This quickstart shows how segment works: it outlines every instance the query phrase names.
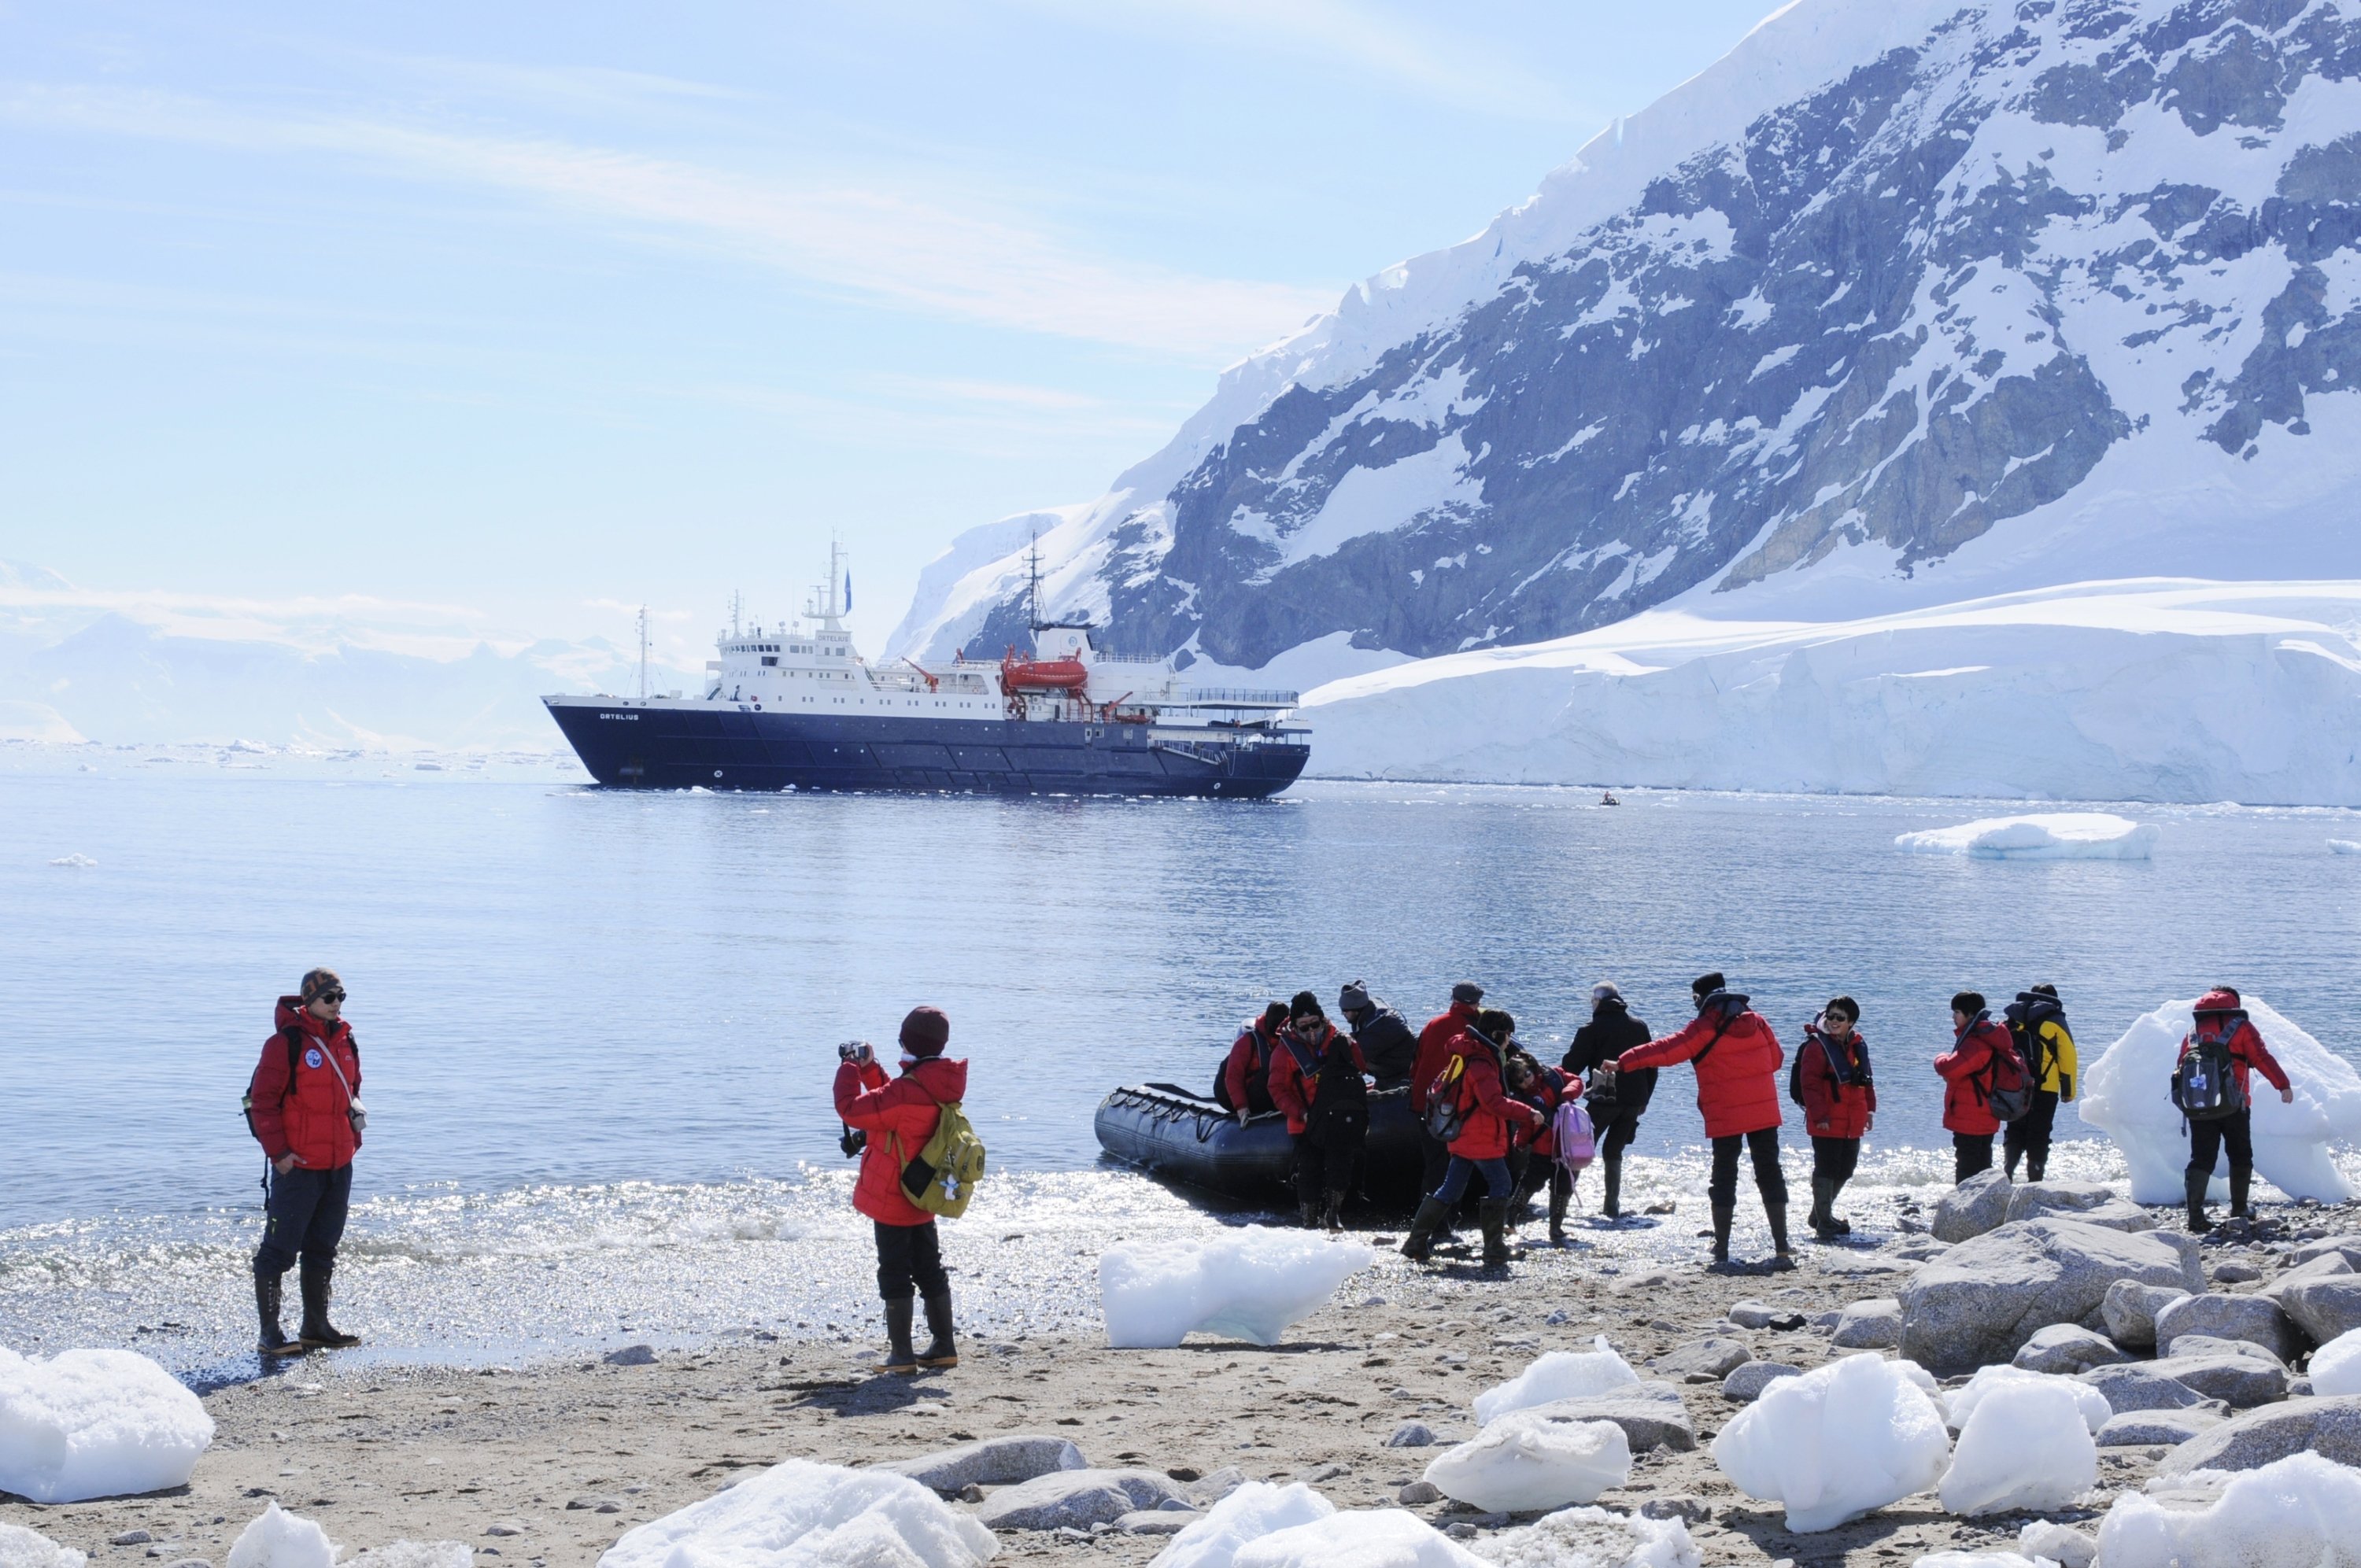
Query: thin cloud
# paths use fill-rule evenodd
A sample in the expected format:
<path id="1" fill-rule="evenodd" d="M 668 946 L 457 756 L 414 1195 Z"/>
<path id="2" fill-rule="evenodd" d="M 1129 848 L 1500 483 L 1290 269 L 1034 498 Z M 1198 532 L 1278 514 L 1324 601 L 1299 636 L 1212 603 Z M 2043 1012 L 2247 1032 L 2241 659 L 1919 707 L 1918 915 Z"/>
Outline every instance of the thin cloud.
<path id="1" fill-rule="evenodd" d="M 1221 365 L 1276 339 L 1334 302 L 1334 291 L 1200 276 L 1093 255 L 1056 235 L 1003 215 L 964 212 L 880 189 L 762 177 L 555 138 L 460 132 L 361 117 L 263 114 L 185 96 L 102 89 L 19 85 L 0 93 L 0 115 L 58 128 L 262 151 L 308 152 L 361 159 L 411 177 L 508 191 L 643 236 L 684 242 L 776 269 L 820 290 L 952 318 Z"/>

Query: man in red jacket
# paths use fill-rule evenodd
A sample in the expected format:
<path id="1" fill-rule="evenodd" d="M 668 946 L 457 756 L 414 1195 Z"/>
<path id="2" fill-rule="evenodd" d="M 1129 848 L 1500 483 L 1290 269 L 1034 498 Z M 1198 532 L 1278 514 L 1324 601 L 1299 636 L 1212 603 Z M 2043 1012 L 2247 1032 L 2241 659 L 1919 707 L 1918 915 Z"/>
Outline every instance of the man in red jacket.
<path id="1" fill-rule="evenodd" d="M 1284 1113 L 1295 1150 L 1295 1171 L 1301 1219 L 1304 1227 L 1342 1231 L 1341 1212 L 1367 1142 L 1367 1063 L 1356 1040 L 1331 1025 L 1316 996 L 1306 990 L 1292 997 L 1290 1023 L 1279 1036 L 1269 1075 L 1269 1092 L 1274 1104 Z"/>
<path id="2" fill-rule="evenodd" d="M 1441 1184 L 1451 1158 L 1448 1144 L 1433 1136 L 1426 1128 L 1428 1090 L 1448 1062 L 1457 1036 L 1476 1024 L 1484 992 L 1472 981 L 1455 983 L 1448 1010 L 1427 1022 L 1420 1032 L 1409 1088 L 1410 1105 L 1419 1126 L 1422 1167 L 1421 1191 L 1432 1194 Z"/>
<path id="3" fill-rule="evenodd" d="M 1996 1058 L 2004 1054 L 2015 1058 L 2015 1045 L 2005 1026 L 1991 1018 L 1982 993 L 1962 991 L 1951 999 L 1951 1014 L 1956 1037 L 1952 1050 L 1936 1058 L 1933 1065 L 1946 1083 L 1943 1125 L 1954 1135 L 1956 1184 L 1992 1168 L 1993 1139 L 2002 1125 L 1988 1105 Z"/>
<path id="4" fill-rule="evenodd" d="M 1279 1032 L 1288 1025 L 1289 1010 L 1285 1003 L 1269 1001 L 1259 1018 L 1246 1021 L 1228 1053 L 1215 1084 L 1215 1099 L 1244 1126 L 1254 1114 L 1268 1113 L 1276 1108 L 1268 1087 Z"/>
<path id="5" fill-rule="evenodd" d="M 1692 982 L 1697 1016 L 1675 1036 L 1625 1051 L 1617 1060 L 1618 1074 L 1691 1061 L 1697 1076 L 1698 1103 L 1712 1146 L 1712 1171 L 1708 1187 L 1714 1230 L 1713 1262 L 1726 1266 L 1734 1216 L 1738 1163 L 1741 1144 L 1748 1149 L 1775 1246 L 1774 1268 L 1794 1267 L 1786 1223 L 1787 1192 L 1779 1161 L 1778 1130 L 1783 1121 L 1777 1079 L 1785 1057 L 1769 1024 L 1748 1007 L 1749 997 L 1727 991 L 1723 975 L 1716 970 Z"/>
<path id="6" fill-rule="evenodd" d="M 1541 1128 L 1541 1113 L 1507 1094 L 1504 1054 L 1513 1036 L 1514 1019 L 1503 1011 L 1486 1010 L 1455 1038 L 1444 1069 L 1457 1062 L 1459 1069 L 1448 1091 L 1465 1115 L 1458 1131 L 1448 1142 L 1449 1159 L 1443 1181 L 1422 1201 L 1400 1252 L 1414 1260 L 1424 1260 L 1445 1217 L 1461 1199 L 1472 1176 L 1483 1174 L 1487 1190 L 1478 1210 L 1483 1239 L 1482 1261 L 1486 1266 L 1503 1266 L 1510 1260 L 1506 1241 L 1507 1214 L 1514 1187 L 1506 1158 L 1512 1146 L 1512 1127 Z"/>
<path id="7" fill-rule="evenodd" d="M 1860 1005 L 1850 995 L 1832 997 L 1817 1020 L 1806 1026 L 1804 1041 L 1799 1045 L 1795 1076 L 1814 1154 L 1813 1188 L 1814 1204 L 1807 1222 L 1824 1243 L 1850 1233 L 1850 1223 L 1835 1216 L 1833 1205 L 1856 1169 L 1861 1139 L 1872 1125 L 1877 1098 L 1866 1043 L 1856 1025 Z"/>
<path id="8" fill-rule="evenodd" d="M 2195 1003 L 2192 1033 L 2184 1038 L 2180 1054 L 2183 1058 L 2204 1046 L 2225 1049 L 2235 1072 L 2240 1109 L 2228 1117 L 2188 1121 L 2192 1152 L 2184 1174 L 2191 1232 L 2203 1234 L 2213 1228 L 2203 1209 L 2213 1171 L 2225 1146 L 2228 1154 L 2232 1219 L 2247 1218 L 2252 1169 L 2250 1070 L 2258 1070 L 2278 1090 L 2282 1102 L 2293 1103 L 2291 1082 L 2251 1022 L 2235 988 L 2217 986 Z"/>
<path id="9" fill-rule="evenodd" d="M 327 1317 L 335 1260 L 348 1212 L 354 1159 L 360 1146 L 365 1115 L 357 1097 L 361 1073 L 353 1031 L 340 1017 L 346 992 L 335 971 L 320 967 L 304 974 L 297 994 L 278 999 L 275 1030 L 262 1049 L 246 1097 L 248 1124 L 269 1160 L 266 1234 L 252 1261 L 260 1332 L 257 1349 L 266 1358 L 358 1344 L 359 1338 L 336 1329 Z M 297 1338 L 285 1336 L 280 1322 L 284 1274 L 299 1261 L 302 1321 Z"/>
<path id="10" fill-rule="evenodd" d="M 877 1371 L 913 1375 L 922 1367 L 950 1368 L 957 1365 L 950 1297 L 934 1215 L 912 1204 L 902 1185 L 903 1170 L 934 1135 L 944 1102 L 963 1101 L 969 1063 L 942 1057 L 950 1030 L 946 1014 L 930 1006 L 918 1006 L 907 1014 L 900 1026 L 901 1076 L 890 1080 L 866 1042 L 840 1047 L 833 1096 L 840 1122 L 867 1135 L 852 1202 L 858 1212 L 873 1220 L 878 1257 L 877 1282 L 884 1306 L 890 1350 Z M 914 1291 L 924 1299 L 931 1342 L 923 1353 L 913 1349 Z"/>

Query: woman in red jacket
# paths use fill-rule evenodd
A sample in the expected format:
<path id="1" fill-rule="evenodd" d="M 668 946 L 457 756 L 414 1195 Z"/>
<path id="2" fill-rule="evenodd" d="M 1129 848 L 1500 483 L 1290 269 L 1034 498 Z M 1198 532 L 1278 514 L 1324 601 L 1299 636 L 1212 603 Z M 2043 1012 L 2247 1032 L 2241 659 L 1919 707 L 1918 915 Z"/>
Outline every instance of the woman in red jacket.
<path id="1" fill-rule="evenodd" d="M 2181 1043 L 2180 1057 L 2205 1046 L 2226 1049 L 2237 1082 L 2240 1109 L 2228 1117 L 2188 1121 L 2192 1153 L 2185 1172 L 2189 1230 L 2202 1234 L 2213 1228 L 2203 1208 L 2214 1164 L 2227 1146 L 2232 1218 L 2247 1218 L 2252 1169 L 2250 1070 L 2259 1070 L 2279 1092 L 2282 1102 L 2293 1102 L 2291 1082 L 2244 1011 L 2239 992 L 2230 987 L 2217 986 L 2194 1003 L 2193 1031 Z"/>
<path id="2" fill-rule="evenodd" d="M 1487 1267 L 1505 1265 L 1509 1258 L 1506 1242 L 1507 1213 L 1513 1188 L 1507 1163 L 1513 1126 L 1539 1127 L 1542 1119 L 1533 1108 L 1509 1096 L 1505 1088 L 1503 1050 L 1514 1031 L 1514 1019 L 1503 1011 L 1487 1010 L 1454 1040 L 1445 1070 L 1456 1066 L 1448 1091 L 1463 1118 L 1455 1135 L 1448 1140 L 1449 1162 L 1441 1184 L 1422 1203 L 1400 1251 L 1416 1261 L 1428 1257 L 1434 1234 L 1476 1173 L 1484 1175 L 1487 1192 L 1477 1210 L 1484 1240 L 1482 1260 Z"/>
<path id="3" fill-rule="evenodd" d="M 844 1124 L 867 1135 L 852 1202 L 857 1211 L 873 1220 L 878 1257 L 877 1282 L 885 1310 L 890 1351 L 875 1370 L 909 1374 L 922 1368 L 957 1365 L 950 1298 L 934 1215 L 912 1204 L 902 1187 L 903 1168 L 934 1135 L 943 1103 L 964 1100 L 968 1062 L 942 1058 L 950 1030 L 946 1014 L 922 1005 L 905 1017 L 899 1034 L 902 1075 L 890 1080 L 865 1041 L 840 1047 L 840 1061 L 833 1088 L 837 1114 Z M 913 1349 L 914 1288 L 924 1299 L 931 1342 L 923 1354 Z"/>
<path id="4" fill-rule="evenodd" d="M 1855 1027 L 1860 1005 L 1847 994 L 1832 998 L 1814 1023 L 1806 1025 L 1796 1060 L 1797 1085 L 1814 1152 L 1813 1206 L 1808 1221 L 1817 1237 L 1824 1242 L 1850 1233 L 1849 1223 L 1834 1216 L 1833 1204 L 1856 1168 L 1861 1137 L 1872 1127 L 1876 1099 L 1865 1042 Z"/>
<path id="5" fill-rule="evenodd" d="M 1933 1066 L 1946 1082 L 1943 1125 L 1954 1135 L 1956 1184 L 1992 1168 L 1993 1140 L 2002 1125 L 1988 1105 L 1996 1058 L 2004 1053 L 2014 1059 L 2015 1047 L 2005 1026 L 1991 1019 L 1982 994 L 1965 991 L 1952 997 L 1951 1009 L 1955 1037 L 1953 1049 L 1935 1059 Z"/>
<path id="6" fill-rule="evenodd" d="M 1266 1114 L 1276 1109 L 1268 1088 L 1278 1033 L 1288 1024 L 1288 1005 L 1275 1000 L 1268 1003 L 1258 1018 L 1247 1020 L 1229 1051 L 1215 1083 L 1214 1099 L 1244 1126 L 1254 1114 Z"/>
<path id="7" fill-rule="evenodd" d="M 1367 1122 L 1366 1065 L 1357 1043 L 1330 1025 L 1315 994 L 1307 991 L 1297 993 L 1289 1005 L 1293 1016 L 1277 1036 L 1268 1078 L 1270 1098 L 1285 1117 L 1295 1149 L 1295 1172 L 1301 1220 L 1305 1227 L 1342 1231 L 1341 1212 L 1365 1145 Z"/>
<path id="8" fill-rule="evenodd" d="M 1748 996 L 1726 991 L 1723 975 L 1717 970 L 1692 982 L 1697 1016 L 1675 1036 L 1627 1050 L 1617 1059 L 1618 1073 L 1692 1062 L 1697 1078 L 1697 1101 L 1712 1146 L 1712 1173 L 1708 1188 L 1714 1228 L 1713 1261 L 1727 1265 L 1735 1209 L 1738 1160 L 1741 1145 L 1749 1151 L 1774 1243 L 1774 1268 L 1794 1267 L 1786 1224 L 1787 1192 L 1779 1159 L 1778 1130 L 1782 1123 L 1777 1078 L 1784 1054 L 1768 1023 L 1748 1007 Z"/>
<path id="9" fill-rule="evenodd" d="M 1543 1119 L 1540 1128 L 1519 1134 L 1516 1142 L 1526 1168 L 1515 1171 L 1521 1187 L 1517 1210 L 1544 1185 L 1548 1191 L 1549 1238 L 1554 1248 L 1565 1246 L 1564 1223 L 1572 1192 L 1573 1176 L 1559 1160 L 1554 1122 L 1560 1106 L 1583 1095 L 1583 1080 L 1562 1068 L 1544 1065 L 1519 1046 L 1512 1046 L 1507 1055 L 1508 1086 L 1511 1096 L 1533 1108 Z"/>
<path id="10" fill-rule="evenodd" d="M 335 1258 L 347 1217 L 355 1161 L 366 1116 L 357 1096 L 362 1072 L 352 1029 L 340 1014 L 346 992 L 335 970 L 318 967 L 304 974 L 297 994 L 278 999 L 275 1032 L 265 1044 L 246 1098 L 249 1127 L 269 1158 L 266 1230 L 253 1263 L 260 1332 L 257 1350 L 266 1358 L 358 1344 L 359 1337 L 338 1330 L 327 1317 Z M 284 1274 L 299 1261 L 302 1319 L 297 1337 L 288 1338 L 280 1325 Z"/>

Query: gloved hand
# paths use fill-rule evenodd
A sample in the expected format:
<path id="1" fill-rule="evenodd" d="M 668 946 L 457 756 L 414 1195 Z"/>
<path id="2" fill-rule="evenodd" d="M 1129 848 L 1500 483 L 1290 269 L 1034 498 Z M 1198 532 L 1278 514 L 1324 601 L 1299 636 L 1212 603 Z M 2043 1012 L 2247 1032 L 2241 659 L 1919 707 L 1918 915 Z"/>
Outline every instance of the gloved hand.
<path id="1" fill-rule="evenodd" d="M 1239 1125 L 1244 1126 L 1248 1124 L 1250 1117 L 1250 1113 L 1248 1109 L 1242 1107 L 1234 1112 Z"/>

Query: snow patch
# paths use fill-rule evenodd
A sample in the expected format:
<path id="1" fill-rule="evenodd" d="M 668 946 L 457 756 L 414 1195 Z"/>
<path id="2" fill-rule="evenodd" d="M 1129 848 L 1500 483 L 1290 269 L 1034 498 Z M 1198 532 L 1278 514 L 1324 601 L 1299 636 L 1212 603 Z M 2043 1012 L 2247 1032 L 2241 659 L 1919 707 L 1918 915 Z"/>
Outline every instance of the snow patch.
<path id="1" fill-rule="evenodd" d="M 1961 855 L 1983 859 L 2026 860 L 2094 859 L 2103 860 L 2147 860 L 2159 829 L 2108 813 L 2056 813 L 1987 818 L 1943 828 L 1905 833 L 1895 838 L 1895 846 L 1909 852 Z"/>
<path id="2" fill-rule="evenodd" d="M 754 1475 L 724 1491 L 627 1532 L 599 1560 L 599 1568 L 972 1568 L 995 1555 L 998 1544 L 991 1531 L 972 1518 L 949 1507 L 919 1483 L 901 1475 L 793 1459 Z"/>
<path id="3" fill-rule="evenodd" d="M 1713 1459 L 1735 1486 L 1750 1497 L 1784 1503 L 1787 1529 L 1796 1531 L 1822 1531 L 1936 1485 L 1943 1475 L 1951 1447 L 1941 1413 L 1917 1383 L 1896 1364 L 1856 1354 L 1775 1382 L 1734 1419 L 1710 1446 Z"/>
<path id="4" fill-rule="evenodd" d="M 1320 510 L 1283 536 L 1280 561 L 1264 575 L 1332 554 L 1362 534 L 1390 532 L 1406 527 L 1422 516 L 1445 507 L 1480 505 L 1482 483 L 1465 471 L 1471 458 L 1460 435 L 1454 433 L 1426 450 L 1380 467 L 1354 466 L 1333 487 Z"/>
<path id="5" fill-rule="evenodd" d="M 0 1347 L 0 1488 L 44 1505 L 151 1493 L 185 1485 L 214 1434 L 214 1423 L 196 1396 L 148 1357 L 123 1349 L 70 1349 L 47 1359 L 26 1357 Z"/>
<path id="6" fill-rule="evenodd" d="M 1108 1344 L 1115 1348 L 1177 1347 L 1191 1332 L 1231 1334 L 1259 1345 L 1276 1343 L 1290 1325 L 1321 1308 L 1346 1278 L 1377 1262 L 1377 1255 L 1367 1244 L 1331 1240 L 1323 1234 L 1251 1225 L 1208 1242 L 1173 1240 L 1127 1243 L 1109 1247 L 1100 1258 L 1099 1282 Z"/>

